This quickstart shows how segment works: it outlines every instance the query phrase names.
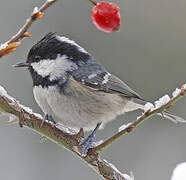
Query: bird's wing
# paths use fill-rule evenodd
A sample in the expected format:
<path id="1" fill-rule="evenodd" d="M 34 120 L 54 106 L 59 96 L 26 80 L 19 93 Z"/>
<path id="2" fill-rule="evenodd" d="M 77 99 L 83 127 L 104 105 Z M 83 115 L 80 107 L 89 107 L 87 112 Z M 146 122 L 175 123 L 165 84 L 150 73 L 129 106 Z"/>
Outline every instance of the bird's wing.
<path id="1" fill-rule="evenodd" d="M 126 84 L 121 80 L 117 77 L 111 74 L 104 69 L 101 69 L 99 63 L 98 65 L 94 64 L 90 66 L 92 67 L 90 68 L 86 67 L 82 68 L 80 68 L 72 74 L 73 79 L 81 83 L 89 88 L 100 91 L 103 91 L 107 93 L 114 93 L 130 98 L 134 98 L 141 99 L 141 97 Z"/>

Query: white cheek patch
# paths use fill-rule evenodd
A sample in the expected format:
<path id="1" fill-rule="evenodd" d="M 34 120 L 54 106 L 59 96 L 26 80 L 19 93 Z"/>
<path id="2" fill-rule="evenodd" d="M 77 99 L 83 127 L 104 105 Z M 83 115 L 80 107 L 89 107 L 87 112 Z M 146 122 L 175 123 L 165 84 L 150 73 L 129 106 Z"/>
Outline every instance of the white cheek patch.
<path id="1" fill-rule="evenodd" d="M 47 60 L 49 59 L 40 60 L 39 62 L 35 62 L 31 64 L 31 65 L 34 70 L 35 71 L 44 78 L 44 77 L 49 76 L 49 77 L 51 81 L 56 79 L 60 77 L 67 71 L 73 70 L 77 68 L 77 65 L 68 59 L 69 58 L 65 55 L 61 56 L 59 54 L 55 60 Z"/>
<path id="2" fill-rule="evenodd" d="M 65 42 L 73 45 L 77 47 L 79 51 L 84 52 L 82 53 L 88 54 L 88 53 L 85 49 L 80 46 L 75 42 L 74 41 L 67 38 L 63 36 L 56 36 L 57 39 L 63 42 Z"/>

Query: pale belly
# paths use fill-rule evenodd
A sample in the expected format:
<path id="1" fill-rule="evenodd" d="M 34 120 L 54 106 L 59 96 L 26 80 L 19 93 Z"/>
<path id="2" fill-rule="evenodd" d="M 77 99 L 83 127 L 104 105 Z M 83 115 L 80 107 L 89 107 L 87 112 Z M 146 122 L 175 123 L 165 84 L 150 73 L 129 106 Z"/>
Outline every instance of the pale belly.
<path id="1" fill-rule="evenodd" d="M 67 94 L 60 93 L 53 87 L 42 89 L 44 88 L 38 87 L 34 87 L 33 92 L 36 100 L 38 104 L 45 114 L 52 115 L 55 121 L 59 122 L 68 127 L 79 128 L 81 127 L 87 130 L 93 129 L 97 123 L 101 122 L 104 124 L 114 119 L 119 115 L 130 110 L 125 106 L 128 104 L 126 99 L 119 96 L 115 94 L 108 94 L 101 92 L 89 90 L 91 91 L 86 90 L 81 87 L 78 87 L 78 91 L 72 88 Z"/>

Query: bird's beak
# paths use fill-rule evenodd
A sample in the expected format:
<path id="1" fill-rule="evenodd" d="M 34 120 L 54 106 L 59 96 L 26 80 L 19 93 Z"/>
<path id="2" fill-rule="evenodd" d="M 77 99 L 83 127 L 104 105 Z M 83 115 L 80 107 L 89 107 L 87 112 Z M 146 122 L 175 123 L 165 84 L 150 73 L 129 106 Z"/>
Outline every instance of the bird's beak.
<path id="1" fill-rule="evenodd" d="M 25 62 L 19 62 L 12 66 L 15 67 L 29 67 L 30 66 L 29 63 L 28 63 L 24 61 Z"/>

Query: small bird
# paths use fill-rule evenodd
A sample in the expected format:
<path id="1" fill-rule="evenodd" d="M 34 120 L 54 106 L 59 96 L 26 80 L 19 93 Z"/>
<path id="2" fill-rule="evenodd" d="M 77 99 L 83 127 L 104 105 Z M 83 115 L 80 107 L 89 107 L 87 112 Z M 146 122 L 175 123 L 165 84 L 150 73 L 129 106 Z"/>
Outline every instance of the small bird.
<path id="1" fill-rule="evenodd" d="M 51 32 L 46 35 L 30 49 L 26 62 L 17 63 L 14 67 L 28 67 L 33 81 L 33 93 L 36 101 L 44 113 L 45 115 L 45 119 L 57 122 L 62 124 L 65 126 L 78 129 L 82 128 L 85 130 L 93 130 L 91 134 L 82 142 L 83 148 L 83 152 L 86 153 L 91 146 L 97 130 L 101 125 L 113 120 L 119 115 L 138 109 L 143 109 L 146 102 L 134 91 L 130 87 L 117 77 L 109 72 L 90 54 L 83 48 L 73 41 L 63 36 L 59 36 Z M 179 121 L 181 118 L 167 112 L 163 112 L 163 115 L 168 118 L 175 121 Z"/>

